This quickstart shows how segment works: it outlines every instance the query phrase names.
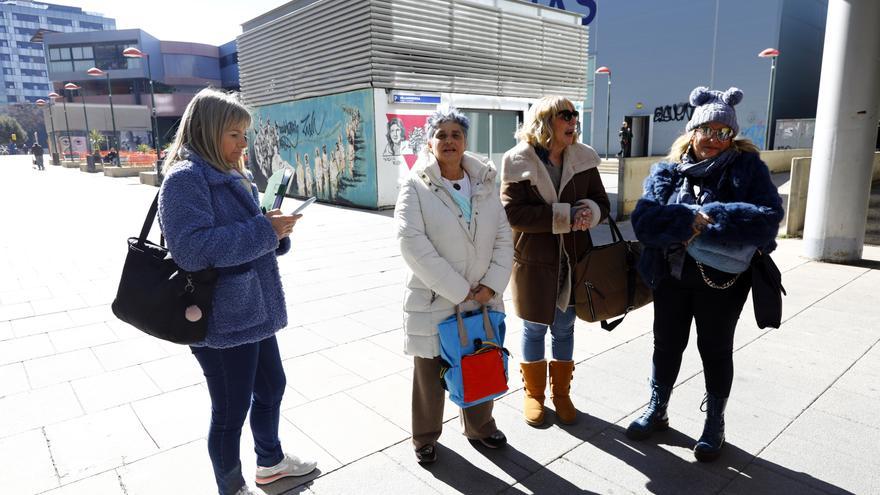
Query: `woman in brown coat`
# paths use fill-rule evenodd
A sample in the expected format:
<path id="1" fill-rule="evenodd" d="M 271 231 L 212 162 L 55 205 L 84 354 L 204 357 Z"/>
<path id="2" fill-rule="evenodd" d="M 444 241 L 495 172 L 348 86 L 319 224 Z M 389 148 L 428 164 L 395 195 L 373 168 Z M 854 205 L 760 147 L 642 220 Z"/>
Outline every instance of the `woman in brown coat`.
<path id="1" fill-rule="evenodd" d="M 599 157 L 593 149 L 578 142 L 578 113 L 570 101 L 562 97 L 550 96 L 538 100 L 528 111 L 523 125 L 516 136 L 520 143 L 505 154 L 503 160 L 501 196 L 514 236 L 514 257 L 512 279 L 513 300 L 517 315 L 524 320 L 521 370 L 525 388 L 524 415 L 527 423 L 536 426 L 544 423 L 544 402 L 548 365 L 544 357 L 544 337 L 549 326 L 552 338 L 552 360 L 549 364 L 551 395 L 559 422 L 566 424 L 574 423 L 578 415 L 569 397 L 570 383 L 574 369 L 573 354 L 573 333 L 575 316 L 572 281 L 575 264 L 592 246 L 589 230 L 608 216 L 610 204 L 598 171 Z"/>

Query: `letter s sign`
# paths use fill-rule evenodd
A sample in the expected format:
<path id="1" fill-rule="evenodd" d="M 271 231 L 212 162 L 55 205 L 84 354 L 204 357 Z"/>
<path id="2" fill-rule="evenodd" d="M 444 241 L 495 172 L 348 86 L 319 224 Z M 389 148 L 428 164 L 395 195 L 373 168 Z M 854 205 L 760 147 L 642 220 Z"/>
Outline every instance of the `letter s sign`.
<path id="1" fill-rule="evenodd" d="M 582 25 L 589 25 L 594 19 L 596 15 L 597 9 L 597 5 L 595 0 L 577 0 L 578 4 L 589 9 L 589 13 L 585 15 L 582 19 Z"/>

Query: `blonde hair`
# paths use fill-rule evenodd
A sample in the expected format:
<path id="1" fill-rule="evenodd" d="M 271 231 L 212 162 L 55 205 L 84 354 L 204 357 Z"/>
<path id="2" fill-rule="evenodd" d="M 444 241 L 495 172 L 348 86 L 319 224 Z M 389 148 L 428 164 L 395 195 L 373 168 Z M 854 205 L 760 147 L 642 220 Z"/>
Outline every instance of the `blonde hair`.
<path id="1" fill-rule="evenodd" d="M 552 120 L 560 111 L 575 108 L 570 100 L 560 96 L 546 96 L 541 98 L 530 107 L 525 115 L 524 121 L 520 128 L 516 131 L 515 138 L 519 141 L 524 141 L 533 146 L 539 146 L 545 148 L 549 148 L 553 137 L 552 124 Z"/>
<path id="2" fill-rule="evenodd" d="M 676 163 L 681 162 L 681 158 L 688 150 L 691 144 L 695 129 L 684 133 L 677 138 L 671 146 L 669 153 L 664 159 L 669 162 Z M 759 153 L 759 149 L 753 142 L 746 138 L 738 137 L 732 141 L 731 146 L 741 153 L 748 152 Z"/>
<path id="3" fill-rule="evenodd" d="M 163 171 L 167 173 L 176 163 L 187 159 L 187 150 L 194 152 L 215 168 L 223 172 L 234 170 L 243 171 L 244 166 L 242 159 L 237 163 L 227 163 L 222 156 L 220 144 L 223 133 L 231 127 L 243 124 L 245 128 L 250 127 L 252 119 L 249 109 L 240 101 L 239 94 L 232 92 L 228 93 L 212 88 L 205 88 L 197 93 L 187 106 L 180 121 L 174 140 L 168 149 L 163 165 Z"/>

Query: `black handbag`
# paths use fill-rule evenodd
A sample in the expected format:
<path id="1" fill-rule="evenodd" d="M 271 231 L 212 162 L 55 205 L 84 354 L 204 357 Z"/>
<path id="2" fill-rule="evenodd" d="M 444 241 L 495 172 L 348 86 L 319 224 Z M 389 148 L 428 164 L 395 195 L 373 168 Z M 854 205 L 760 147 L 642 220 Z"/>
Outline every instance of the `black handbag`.
<path id="1" fill-rule="evenodd" d="M 752 271 L 752 293 L 754 313 L 758 327 L 762 329 L 768 327 L 779 328 L 781 324 L 782 312 L 782 294 L 787 295 L 781 281 L 781 272 L 769 254 L 764 254 L 757 252 L 751 261 Z"/>
<path id="2" fill-rule="evenodd" d="M 160 246 L 146 240 L 157 213 L 158 193 L 149 210 L 139 236 L 128 239 L 128 252 L 124 265 L 116 297 L 111 306 L 114 315 L 121 320 L 154 337 L 180 344 L 191 344 L 205 340 L 208 317 L 212 307 L 213 291 L 217 278 L 217 271 L 211 268 L 190 273 L 179 268 L 164 245 L 164 236 L 160 238 Z"/>
<path id="3" fill-rule="evenodd" d="M 642 245 L 637 241 L 625 241 L 614 220 L 609 217 L 608 221 L 612 236 L 612 244 L 594 246 L 575 266 L 574 300 L 577 317 L 584 321 L 593 322 L 601 321 L 601 327 L 610 332 L 622 322 L 628 312 L 650 303 L 653 299 L 653 292 L 643 281 L 637 270 L 638 262 L 642 252 Z M 607 321 L 620 315 L 618 321 Z"/>

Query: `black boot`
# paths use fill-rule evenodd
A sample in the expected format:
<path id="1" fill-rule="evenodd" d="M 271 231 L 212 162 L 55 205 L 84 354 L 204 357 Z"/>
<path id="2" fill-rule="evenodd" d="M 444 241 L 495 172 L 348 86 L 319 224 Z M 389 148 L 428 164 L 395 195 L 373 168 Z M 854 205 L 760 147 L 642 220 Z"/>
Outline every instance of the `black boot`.
<path id="1" fill-rule="evenodd" d="M 707 393 L 702 404 L 706 406 L 705 412 L 707 413 L 703 432 L 694 449 L 694 454 L 697 460 L 701 462 L 710 462 L 716 460 L 719 456 L 725 440 L 725 432 L 724 413 L 726 406 L 727 398 L 720 398 L 713 395 L 714 394 Z"/>
<path id="2" fill-rule="evenodd" d="M 652 377 L 650 382 L 651 390 L 651 398 L 647 407 L 640 417 L 632 422 L 626 430 L 626 436 L 633 440 L 643 440 L 649 438 L 654 431 L 664 431 L 669 428 L 669 424 L 667 412 L 667 408 L 671 395 L 672 387 L 657 384 Z"/>

